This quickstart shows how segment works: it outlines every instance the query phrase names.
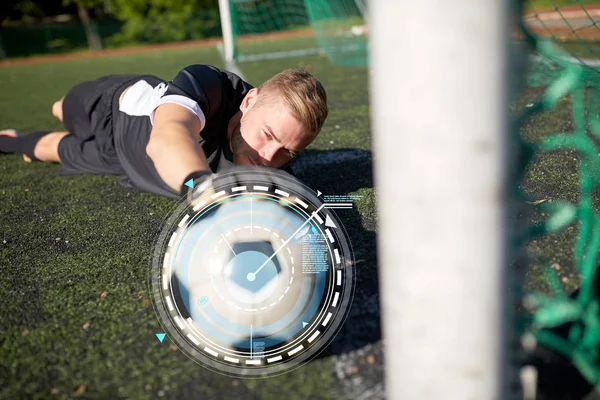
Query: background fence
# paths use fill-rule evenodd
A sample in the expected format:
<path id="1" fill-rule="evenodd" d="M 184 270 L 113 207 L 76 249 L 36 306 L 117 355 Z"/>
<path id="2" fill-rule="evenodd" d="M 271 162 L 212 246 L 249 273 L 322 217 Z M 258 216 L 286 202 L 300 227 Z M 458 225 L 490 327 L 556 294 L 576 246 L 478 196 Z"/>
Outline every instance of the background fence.
<path id="1" fill-rule="evenodd" d="M 93 25 L 101 39 L 103 48 L 113 48 L 144 44 L 165 43 L 178 41 L 195 40 L 222 36 L 218 9 L 213 9 L 191 14 L 177 13 L 165 13 L 159 16 L 142 18 L 131 20 L 127 23 L 114 19 L 93 21 Z M 89 48 L 83 24 L 77 21 L 67 22 L 50 22 L 30 24 L 19 23 L 5 24 L 0 28 L 0 48 L 4 49 L 5 57 L 11 58 L 47 54 L 55 54 L 88 50 Z"/>

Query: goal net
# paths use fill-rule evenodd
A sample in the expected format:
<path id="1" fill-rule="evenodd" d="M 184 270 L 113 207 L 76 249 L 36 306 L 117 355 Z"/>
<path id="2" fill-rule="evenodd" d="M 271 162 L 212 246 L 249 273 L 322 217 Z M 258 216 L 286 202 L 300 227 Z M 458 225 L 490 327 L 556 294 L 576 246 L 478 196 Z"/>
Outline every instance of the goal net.
<path id="1" fill-rule="evenodd" d="M 560 55 L 551 56 L 546 52 L 539 52 L 532 57 L 531 64 L 530 84 L 537 86 L 547 84 L 558 72 L 560 68 L 557 64 L 567 61 L 576 64 L 580 64 L 585 67 L 583 73 L 590 76 L 597 76 L 596 70 L 600 65 L 600 28 L 596 25 L 600 19 L 600 0 L 526 0 L 524 4 L 524 11 L 522 19 L 525 29 L 541 43 L 545 42 L 546 47 L 553 47 L 559 50 Z"/>
<path id="2" fill-rule="evenodd" d="M 224 42 L 224 54 L 227 61 L 245 62 L 306 55 L 311 54 L 318 54 L 320 50 L 308 17 L 304 0 L 220 0 L 220 8 Z"/>
<path id="3" fill-rule="evenodd" d="M 599 108 L 600 100 L 600 28 L 596 25 L 600 19 L 600 0 L 530 0 L 524 2 L 523 37 L 533 50 L 529 60 L 530 71 L 528 85 L 537 87 L 525 93 L 530 98 L 542 88 L 542 95 L 529 101 L 520 118 L 523 128 L 537 123 L 537 139 L 530 139 L 537 158 L 547 162 L 544 153 L 563 156 L 562 160 L 578 160 L 571 176 L 578 176 L 570 185 L 562 180 L 559 190 L 567 188 L 578 193 L 571 198 L 556 199 L 553 192 L 553 204 L 539 207 L 549 212 L 540 234 L 551 234 L 570 229 L 575 230 L 572 259 L 567 264 L 572 263 L 578 290 L 568 295 L 569 290 L 562 285 L 569 280 L 550 265 L 551 259 L 546 253 L 538 263 L 543 264 L 549 287 L 553 293 L 533 293 L 529 298 L 529 308 L 534 312 L 530 329 L 539 348 L 561 355 L 562 364 L 550 365 L 547 355 L 542 358 L 540 374 L 547 380 L 559 373 L 565 375 L 573 368 L 600 392 L 600 307 L 600 294 L 597 289 L 597 262 L 600 251 L 600 216 L 596 202 L 598 188 L 600 184 L 600 166 L 598 162 L 600 130 Z M 544 124 L 544 118 L 556 118 L 559 114 L 561 118 L 554 123 Z M 569 209 L 571 214 L 567 219 L 561 219 L 565 214 Z M 553 390 L 552 396 L 564 397 Z M 570 313 L 565 310 L 587 310 Z M 543 179 L 535 183 L 543 185 Z"/>
<path id="4" fill-rule="evenodd" d="M 223 50 L 226 61 L 246 62 L 288 57 L 301 56 L 321 53 L 327 56 L 333 63 L 341 65 L 367 65 L 367 21 L 368 9 L 367 0 L 219 0 L 224 43 Z"/>
<path id="5" fill-rule="evenodd" d="M 321 0 L 306 0 L 306 8 L 312 25 L 319 44 L 331 62 L 337 65 L 356 66 L 362 66 L 367 64 L 367 52 L 368 30 L 367 18 L 368 12 L 366 0 L 339 0 L 335 1 Z"/>

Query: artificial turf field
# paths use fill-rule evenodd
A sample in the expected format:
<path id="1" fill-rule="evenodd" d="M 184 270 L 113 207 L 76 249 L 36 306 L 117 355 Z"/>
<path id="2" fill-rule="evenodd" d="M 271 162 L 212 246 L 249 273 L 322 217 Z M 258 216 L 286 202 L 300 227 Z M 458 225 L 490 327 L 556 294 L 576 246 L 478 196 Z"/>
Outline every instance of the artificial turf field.
<path id="1" fill-rule="evenodd" d="M 359 282 L 364 289 L 357 299 L 364 304 L 357 308 L 338 340 L 309 366 L 269 380 L 255 381 L 233 380 L 200 367 L 172 346 L 168 338 L 161 344 L 154 334 L 162 331 L 149 299 L 147 278 L 152 247 L 161 223 L 176 202 L 171 200 L 121 187 L 116 176 L 57 177 L 58 165 L 41 163 L 26 164 L 16 155 L 0 156 L 0 300 L 0 398 L 66 398 L 76 396 L 84 398 L 200 398 L 205 399 L 246 398 L 344 398 L 344 390 L 338 379 L 335 357 L 380 340 L 375 261 L 375 220 L 371 170 L 366 69 L 343 69 L 334 67 L 319 56 L 242 65 L 241 69 L 248 81 L 257 85 L 286 67 L 307 67 L 323 81 L 330 99 L 330 117 L 320 136 L 306 153 L 314 158 L 328 151 L 347 148 L 364 150 L 363 156 L 333 165 L 317 165 L 311 172 L 300 176 L 308 185 L 329 194 L 354 193 L 363 196 L 356 209 L 340 214 L 352 239 L 360 273 Z M 38 129 L 60 129 L 62 125 L 51 115 L 50 106 L 77 82 L 112 73 L 150 73 L 170 80 L 181 67 L 197 62 L 224 67 L 214 46 L 197 48 L 3 68 L 0 73 L 3 89 L 0 93 L 0 127 L 12 127 L 27 132 Z M 371 364 L 383 362 L 371 354 L 368 359 Z"/>
<path id="2" fill-rule="evenodd" d="M 360 157 L 340 158 L 334 163 L 317 163 L 313 168 L 300 170 L 299 177 L 309 186 L 328 194 L 355 194 L 361 196 L 352 211 L 338 211 L 353 244 L 357 267 L 357 290 L 349 318 L 332 345 L 309 365 L 279 377 L 256 381 L 231 379 L 202 368 L 178 351 L 167 338 L 162 344 L 154 334 L 163 332 L 150 303 L 147 279 L 149 262 L 158 228 L 175 203 L 168 199 L 120 187 L 117 176 L 56 177 L 57 165 L 41 163 L 25 164 L 18 155 L 0 155 L 0 398 L 83 398 L 304 399 L 383 398 L 383 366 L 377 282 L 375 198 L 373 188 L 367 68 L 338 68 L 319 55 L 309 57 L 242 64 L 240 68 L 248 81 L 256 85 L 288 66 L 306 68 L 321 79 L 329 95 L 330 115 L 323 131 L 302 157 L 306 160 L 320 160 L 329 155 L 359 149 Z M 78 82 L 113 73 L 151 73 L 169 80 L 181 67 L 198 62 L 224 67 L 214 46 L 0 68 L 0 127 L 25 131 L 62 128 L 50 113 L 51 105 Z M 577 190 L 575 155 L 567 153 L 539 155 L 522 186 L 533 199 L 576 199 Z M 559 275 L 572 287 L 578 280 L 573 268 L 571 247 L 575 231 L 571 229 L 530 243 L 530 249 L 536 257 L 546 255 L 549 261 L 560 265 Z M 524 137 L 534 140 L 550 133 L 572 129 L 568 98 L 553 112 L 524 127 Z M 527 289 L 546 289 L 540 270 L 533 267 L 527 276 Z M 541 94 L 533 89 L 522 98 L 520 107 Z"/>

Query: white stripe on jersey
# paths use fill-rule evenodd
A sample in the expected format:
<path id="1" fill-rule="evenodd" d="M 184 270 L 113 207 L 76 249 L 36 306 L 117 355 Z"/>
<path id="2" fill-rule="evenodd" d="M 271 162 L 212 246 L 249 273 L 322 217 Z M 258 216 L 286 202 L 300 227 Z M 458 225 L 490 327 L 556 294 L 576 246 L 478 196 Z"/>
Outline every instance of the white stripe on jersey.
<path id="1" fill-rule="evenodd" d="M 161 83 L 157 86 L 153 87 L 144 80 L 140 80 L 127 89 L 120 102 L 119 110 L 129 115 L 136 116 L 148 116 L 152 124 L 155 109 L 160 105 L 168 103 L 178 104 L 190 110 L 199 118 L 201 126 L 201 130 L 204 128 L 206 121 L 205 117 L 197 102 L 187 97 L 179 95 L 173 95 L 163 96 L 167 89 L 167 83 Z"/>

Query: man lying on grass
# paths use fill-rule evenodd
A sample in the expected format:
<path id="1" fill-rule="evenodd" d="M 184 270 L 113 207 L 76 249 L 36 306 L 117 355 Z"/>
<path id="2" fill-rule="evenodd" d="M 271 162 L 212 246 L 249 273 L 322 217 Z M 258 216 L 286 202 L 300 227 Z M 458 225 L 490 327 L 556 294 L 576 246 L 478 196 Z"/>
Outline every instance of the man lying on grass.
<path id="1" fill-rule="evenodd" d="M 236 165 L 266 166 L 288 170 L 287 163 L 314 140 L 327 116 L 326 92 L 320 82 L 306 71 L 286 70 L 276 75 L 256 89 L 235 74 L 205 65 L 193 65 L 182 69 L 170 83 L 151 75 L 110 75 L 76 85 L 52 107 L 52 114 L 63 123 L 66 131 L 57 132 L 37 131 L 24 136 L 11 129 L 0 131 L 0 153 L 22 153 L 25 159 L 62 163 L 59 175 L 82 174 L 120 174 L 122 185 L 178 199 L 187 189 L 184 182 Z"/>

